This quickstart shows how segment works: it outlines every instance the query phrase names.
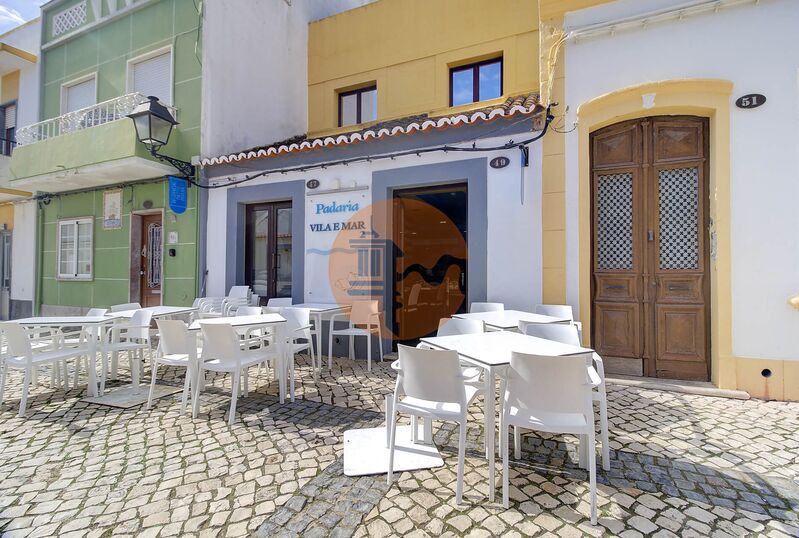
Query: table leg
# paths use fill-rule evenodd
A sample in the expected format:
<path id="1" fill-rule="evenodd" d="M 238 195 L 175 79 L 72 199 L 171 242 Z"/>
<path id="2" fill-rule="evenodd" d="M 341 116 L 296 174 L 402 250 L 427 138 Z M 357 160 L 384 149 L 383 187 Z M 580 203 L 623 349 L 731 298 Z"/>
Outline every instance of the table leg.
<path id="1" fill-rule="evenodd" d="M 321 313 L 316 314 L 316 318 L 317 328 L 316 332 L 317 346 L 317 356 L 319 361 L 320 369 L 320 374 L 321 372 L 323 356 L 322 344 L 323 340 L 323 317 Z"/>
<path id="2" fill-rule="evenodd" d="M 496 401 L 495 373 L 493 368 L 489 368 L 485 374 L 486 391 L 485 396 L 486 407 L 485 411 L 487 415 L 486 426 L 487 431 L 485 435 L 487 443 L 489 480 L 489 502 L 493 502 L 495 495 L 495 456 L 496 452 L 495 441 Z"/>
<path id="3" fill-rule="evenodd" d="M 88 397 L 97 397 L 97 385 L 96 362 L 97 344 L 99 327 L 96 325 L 90 325 L 89 330 L 88 355 L 87 359 L 88 379 Z"/>

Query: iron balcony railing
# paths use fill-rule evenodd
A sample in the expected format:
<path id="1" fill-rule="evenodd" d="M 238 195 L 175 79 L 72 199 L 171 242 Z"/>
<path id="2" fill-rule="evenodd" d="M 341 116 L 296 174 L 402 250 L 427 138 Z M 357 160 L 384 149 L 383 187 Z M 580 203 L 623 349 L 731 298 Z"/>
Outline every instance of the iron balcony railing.
<path id="1" fill-rule="evenodd" d="M 16 145 L 21 146 L 30 144 L 78 131 L 106 124 L 126 117 L 137 105 L 148 102 L 147 97 L 139 93 L 131 93 L 50 119 L 19 128 L 16 133 Z M 174 107 L 167 107 L 176 119 L 176 111 Z"/>

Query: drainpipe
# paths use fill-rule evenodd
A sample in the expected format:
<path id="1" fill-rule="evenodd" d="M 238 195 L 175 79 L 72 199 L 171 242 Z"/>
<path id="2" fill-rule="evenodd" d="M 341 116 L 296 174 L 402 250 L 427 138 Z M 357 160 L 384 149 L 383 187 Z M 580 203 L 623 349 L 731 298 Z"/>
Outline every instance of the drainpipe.
<path id="1" fill-rule="evenodd" d="M 41 280 L 43 260 L 42 250 L 43 248 L 43 242 L 44 224 L 43 226 L 44 210 L 40 201 L 36 199 L 37 208 L 37 212 L 35 236 L 35 254 L 34 275 L 35 287 L 34 285 L 33 315 L 37 317 L 40 313 L 41 290 L 42 284 Z"/>

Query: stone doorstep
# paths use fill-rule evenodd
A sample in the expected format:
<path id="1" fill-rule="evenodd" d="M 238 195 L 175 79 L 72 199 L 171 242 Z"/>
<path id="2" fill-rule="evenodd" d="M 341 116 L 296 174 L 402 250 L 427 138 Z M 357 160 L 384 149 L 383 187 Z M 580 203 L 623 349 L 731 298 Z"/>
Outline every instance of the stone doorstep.
<path id="1" fill-rule="evenodd" d="M 634 387 L 644 389 L 683 393 L 688 394 L 746 400 L 752 398 L 747 392 L 739 390 L 725 389 L 721 389 L 709 382 L 675 380 L 621 375 L 615 374 L 612 376 L 606 376 L 607 383 L 611 384 Z"/>

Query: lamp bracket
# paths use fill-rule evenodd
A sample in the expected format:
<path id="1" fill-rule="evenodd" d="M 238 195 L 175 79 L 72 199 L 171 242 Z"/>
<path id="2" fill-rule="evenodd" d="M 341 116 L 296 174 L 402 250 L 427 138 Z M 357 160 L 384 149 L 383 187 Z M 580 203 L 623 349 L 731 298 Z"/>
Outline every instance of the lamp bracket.
<path id="1" fill-rule="evenodd" d="M 151 148 L 150 151 L 151 155 L 160 161 L 165 162 L 171 165 L 180 172 L 180 174 L 189 179 L 193 179 L 195 171 L 194 166 L 189 162 L 158 153 L 158 148 Z"/>

